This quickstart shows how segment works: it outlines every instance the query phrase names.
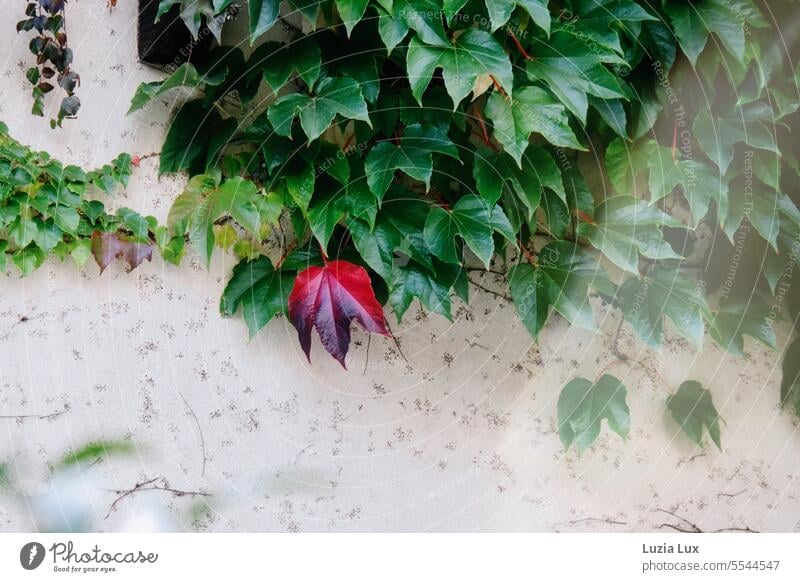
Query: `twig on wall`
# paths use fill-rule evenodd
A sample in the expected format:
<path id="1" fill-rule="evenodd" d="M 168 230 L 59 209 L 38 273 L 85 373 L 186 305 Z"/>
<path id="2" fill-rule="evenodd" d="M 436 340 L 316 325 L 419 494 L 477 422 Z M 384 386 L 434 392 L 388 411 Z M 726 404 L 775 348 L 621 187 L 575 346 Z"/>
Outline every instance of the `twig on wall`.
<path id="1" fill-rule="evenodd" d="M 63 415 L 69 412 L 69 406 L 65 406 L 63 410 L 57 411 L 52 413 L 41 415 L 43 414 L 31 414 L 9 415 L 0 415 L 0 419 L 23 420 L 30 419 L 47 420 L 51 420 Z"/>
<path id="2" fill-rule="evenodd" d="M 119 496 L 111 503 L 104 519 L 108 519 L 113 512 L 117 509 L 119 503 L 126 498 L 143 491 L 161 491 L 169 493 L 176 497 L 181 497 L 188 496 L 195 497 L 199 496 L 204 497 L 211 497 L 210 493 L 198 491 L 188 491 L 180 490 L 169 487 L 168 483 L 164 477 L 156 477 L 154 478 L 140 482 L 130 489 L 126 490 L 113 490 L 111 491 Z"/>
<path id="3" fill-rule="evenodd" d="M 194 420 L 197 427 L 200 439 L 201 448 L 202 452 L 202 467 L 201 476 L 205 477 L 206 463 L 207 459 L 205 441 L 203 432 L 197 416 L 185 398 L 182 393 L 179 393 L 186 407 L 189 411 Z"/>

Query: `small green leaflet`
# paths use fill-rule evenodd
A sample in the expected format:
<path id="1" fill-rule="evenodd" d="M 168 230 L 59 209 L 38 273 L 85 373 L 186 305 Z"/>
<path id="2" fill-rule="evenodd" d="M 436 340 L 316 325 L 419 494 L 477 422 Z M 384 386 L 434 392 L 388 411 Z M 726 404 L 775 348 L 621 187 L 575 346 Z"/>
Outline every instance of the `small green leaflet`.
<path id="1" fill-rule="evenodd" d="M 416 35 L 409 44 L 407 59 L 408 76 L 414 98 L 421 104 L 422 96 L 429 84 L 436 69 L 441 67 L 446 89 L 452 100 L 454 110 L 471 91 L 479 77 L 483 75 L 492 75 L 510 97 L 513 90 L 513 75 L 510 61 L 502 47 L 488 32 L 476 29 L 469 29 L 445 46 L 426 44 Z"/>
<path id="2" fill-rule="evenodd" d="M 744 356 L 744 336 L 748 335 L 760 341 L 771 348 L 776 349 L 776 336 L 771 324 L 772 315 L 770 306 L 765 297 L 755 293 L 748 297 L 736 296 L 724 302 L 714 314 L 709 325 L 709 332 L 719 345 L 730 352 L 740 356 Z"/>
<path id="3" fill-rule="evenodd" d="M 336 5 L 347 32 L 347 36 L 350 37 L 353 28 L 363 17 L 370 0 L 336 0 Z"/>
<path id="4" fill-rule="evenodd" d="M 783 358 L 782 373 L 783 371 L 780 393 L 780 401 L 782 407 L 789 406 L 793 408 L 796 415 L 800 416 L 800 338 L 796 338 L 786 351 Z"/>
<path id="5" fill-rule="evenodd" d="M 660 349 L 663 339 L 663 317 L 669 318 L 675 327 L 690 343 L 696 349 L 702 348 L 704 329 L 704 319 L 709 317 L 710 311 L 702 291 L 694 280 L 686 276 L 676 262 L 657 264 L 646 276 L 640 279 L 635 277 L 628 278 L 621 287 L 617 298 L 626 319 L 640 338 L 650 347 Z"/>
<path id="6" fill-rule="evenodd" d="M 613 376 L 606 374 L 593 383 L 589 380 L 581 377 L 572 380 L 562 389 L 558 402 L 558 423 L 559 435 L 564 448 L 568 450 L 573 444 L 580 454 L 590 448 L 600 433 L 602 420 L 606 419 L 609 427 L 621 437 L 627 438 L 630 430 L 630 411 L 626 401 L 627 390 L 620 380 Z"/>
<path id="7" fill-rule="evenodd" d="M 276 315 L 287 312 L 288 296 L 292 289 L 295 274 L 275 270 L 268 257 L 260 256 L 252 261 L 243 260 L 235 266 L 231 277 L 222 295 L 220 303 L 220 311 L 222 315 L 229 316 L 234 315 L 240 306 L 251 338 Z"/>
<path id="8" fill-rule="evenodd" d="M 328 243 L 337 224 L 346 217 L 366 222 L 364 226 L 368 229 L 374 224 L 377 211 L 375 196 L 366 187 L 364 180 L 356 182 L 352 182 L 336 190 L 331 190 L 322 194 L 317 194 L 308 209 L 307 219 L 312 232 L 323 249 L 327 249 Z"/>
<path id="9" fill-rule="evenodd" d="M 607 147 L 604 158 L 606 173 L 615 191 L 620 194 L 642 197 L 639 189 L 641 176 L 646 176 L 650 157 L 655 142 L 649 140 L 636 144 L 632 144 L 625 140 L 616 137 Z"/>
<path id="10" fill-rule="evenodd" d="M 441 20 L 442 5 L 441 0 L 394 0 L 387 6 L 385 2 L 383 8 L 392 14 L 395 19 L 405 25 L 406 31 L 410 29 L 415 31 L 417 36 L 426 44 L 431 45 L 448 46 L 449 44 Z"/>
<path id="11" fill-rule="evenodd" d="M 524 153 L 520 167 L 512 163 L 508 156 L 493 153 L 486 150 L 477 150 L 474 161 L 473 174 L 479 194 L 492 205 L 499 200 L 504 192 L 512 193 L 522 204 L 527 211 L 527 219 L 531 220 L 540 203 L 543 189 L 547 188 L 555 192 L 566 206 L 566 193 L 559 168 L 551 154 L 542 147 L 531 144 Z"/>
<path id="12" fill-rule="evenodd" d="M 193 175 L 202 173 L 215 162 L 220 150 L 226 145 L 237 129 L 239 123 L 233 118 L 223 119 L 216 109 L 206 105 L 202 98 L 185 103 L 175 114 L 163 143 L 160 155 L 159 174 L 173 173 L 186 170 Z"/>
<path id="13" fill-rule="evenodd" d="M 626 31 L 631 37 L 636 38 L 641 27 L 640 23 L 646 21 L 660 21 L 657 17 L 650 14 L 641 6 L 631 0 L 581 0 L 576 8 L 574 17 L 580 28 L 580 32 L 586 36 L 588 43 L 594 43 L 598 46 L 612 50 L 619 54 L 623 54 L 619 36 L 620 30 Z"/>
<path id="14" fill-rule="evenodd" d="M 434 274 L 412 262 L 405 266 L 394 265 L 391 279 L 389 301 L 399 323 L 415 297 L 418 298 L 422 304 L 431 311 L 452 320 L 451 312 L 450 285 L 442 280 L 444 270 L 437 270 Z"/>
<path id="15" fill-rule="evenodd" d="M 319 77 L 321 65 L 321 54 L 319 46 L 312 37 L 300 39 L 291 43 L 266 42 L 257 47 L 247 61 L 247 77 L 251 79 L 261 75 L 275 94 L 286 84 L 294 71 L 305 82 L 308 87 L 312 87 Z"/>
<path id="16" fill-rule="evenodd" d="M 201 77 L 193 65 L 189 63 L 184 63 L 177 68 L 168 78 L 161 82 L 143 83 L 139 85 L 133 98 L 132 99 L 128 114 L 132 113 L 142 108 L 154 98 L 174 88 L 181 87 L 186 87 L 195 88 L 203 84 L 213 84 L 210 79 Z"/>
<path id="17" fill-rule="evenodd" d="M 61 468 L 91 462 L 95 462 L 104 457 L 106 458 L 117 455 L 121 456 L 133 454 L 136 450 L 135 446 L 131 441 L 97 441 L 91 442 L 65 455 L 60 462 Z"/>
<path id="18" fill-rule="evenodd" d="M 174 202 L 168 217 L 168 226 L 179 234 L 184 229 L 188 229 L 192 243 L 208 268 L 215 241 L 213 226 L 215 221 L 222 216 L 229 216 L 252 234 L 258 234 L 261 220 L 259 212 L 260 196 L 254 183 L 239 177 L 228 180 L 204 198 L 205 184 L 195 183 L 190 185 Z"/>
<path id="19" fill-rule="evenodd" d="M 626 65 L 625 61 L 612 51 L 594 50 L 588 52 L 585 41 L 574 32 L 563 28 L 554 32 L 547 41 L 534 39 L 533 52 L 537 57 L 526 65 L 528 79 L 533 82 L 544 82 L 559 99 L 581 122 L 585 125 L 588 108 L 588 94 L 604 99 L 627 98 L 625 83 L 603 66 L 607 64 Z"/>
<path id="20" fill-rule="evenodd" d="M 719 0 L 702 0 L 696 3 L 666 2 L 664 8 L 672 23 L 672 27 L 683 51 L 694 66 L 706 45 L 709 33 L 715 33 L 727 50 L 740 61 L 744 60 L 745 44 L 745 32 L 746 20 L 742 11 L 738 14 L 731 9 L 730 2 Z"/>
<path id="21" fill-rule="evenodd" d="M 475 195 L 467 195 L 457 201 L 451 210 L 433 206 L 427 218 L 424 231 L 425 240 L 434 255 L 446 263 L 461 264 L 462 260 L 458 251 L 456 237 L 461 237 L 472 251 L 488 269 L 494 252 L 493 228 L 491 222 L 491 211 L 486 201 Z"/>
<path id="22" fill-rule="evenodd" d="M 692 224 L 696 226 L 698 222 L 706 216 L 712 201 L 716 202 L 719 215 L 725 217 L 728 211 L 728 184 L 714 167 L 701 159 L 684 159 L 676 158 L 670 149 L 660 146 L 654 140 L 647 140 L 633 146 L 618 137 L 610 143 L 606 151 L 605 162 L 607 173 L 616 191 L 622 194 L 636 195 L 638 186 L 642 185 L 640 178 L 646 178 L 651 202 L 655 202 L 670 194 L 679 185 L 692 211 Z"/>
<path id="23" fill-rule="evenodd" d="M 131 232 L 134 240 L 141 242 L 149 242 L 149 238 L 150 226 L 146 218 L 131 209 L 123 207 L 117 210 L 116 216 L 120 219 L 122 226 Z M 76 212 L 75 223 L 76 229 L 78 217 Z"/>
<path id="24" fill-rule="evenodd" d="M 711 392 L 703 388 L 698 381 L 686 381 L 681 385 L 676 394 L 669 396 L 667 400 L 667 407 L 672 417 L 680 426 L 683 432 L 697 445 L 701 445 L 703 441 L 704 430 L 706 430 L 717 447 L 721 450 L 720 417 L 713 403 Z"/>
<path id="25" fill-rule="evenodd" d="M 376 221 L 372 231 L 367 224 L 361 220 L 353 220 L 349 222 L 348 228 L 357 250 L 368 266 L 381 276 L 387 284 L 391 284 L 394 259 L 394 251 L 401 246 L 401 234 L 389 221 L 382 217 Z"/>
<path id="26" fill-rule="evenodd" d="M 536 265 L 521 263 L 512 268 L 509 275 L 511 293 L 519 316 L 532 337 L 536 339 L 546 323 L 553 308 L 571 324 L 590 330 L 596 329 L 589 297 L 589 288 L 593 287 L 607 296 L 613 296 L 615 292 L 614 286 L 589 252 L 574 243 L 566 241 L 552 241 L 538 253 Z"/>
<path id="27" fill-rule="evenodd" d="M 693 125 L 693 134 L 706 154 L 719 167 L 722 174 L 726 174 L 734 156 L 736 143 L 744 142 L 751 147 L 768 151 L 780 155 L 777 143 L 777 137 L 770 127 L 774 122 L 774 111 L 764 103 L 759 102 L 741 107 L 734 107 L 727 111 L 712 115 L 705 111 L 699 113 L 695 118 Z"/>
<path id="28" fill-rule="evenodd" d="M 788 196 L 764 184 L 759 179 L 748 179 L 743 173 L 731 182 L 727 217 L 724 219 L 723 230 L 731 242 L 735 242 L 736 232 L 745 219 L 750 223 L 760 235 L 765 240 L 777 251 L 782 217 L 788 218 L 791 223 L 800 224 L 800 211 Z"/>
<path id="29" fill-rule="evenodd" d="M 395 172 L 399 170 L 411 177 L 425 183 L 426 189 L 430 189 L 430 182 L 433 170 L 432 154 L 437 153 L 458 159 L 458 151 L 446 134 L 434 126 L 415 124 L 406 128 L 402 136 L 395 140 L 386 140 L 375 145 L 365 157 L 365 171 L 369 187 L 378 200 L 382 200 L 394 177 Z"/>
<path id="30" fill-rule="evenodd" d="M 269 108 L 268 117 L 277 134 L 290 137 L 293 119 L 299 115 L 302 128 L 310 141 L 316 140 L 330 125 L 337 114 L 345 118 L 363 121 L 371 126 L 366 105 L 358 83 L 350 78 L 327 78 L 317 83 L 314 96 L 297 93 L 291 93 L 279 98 Z"/>
<path id="31" fill-rule="evenodd" d="M 581 150 L 585 150 L 570 127 L 567 113 L 563 105 L 546 91 L 538 87 L 524 87 L 515 93 L 513 99 L 504 97 L 498 92 L 493 92 L 488 100 L 485 111 L 488 118 L 493 121 L 495 138 L 502 144 L 505 151 L 510 154 L 521 168 L 521 158 L 527 147 L 531 133 L 538 133 L 555 146 Z"/>
<path id="32" fill-rule="evenodd" d="M 380 8 L 375 8 L 378 14 L 378 29 L 380 37 L 387 49 L 387 54 L 391 54 L 393 50 L 407 35 L 410 29 L 404 21 L 397 19 Z"/>
<path id="33" fill-rule="evenodd" d="M 578 228 L 578 234 L 587 239 L 610 260 L 619 267 L 631 273 L 638 273 L 638 254 L 653 259 L 681 258 L 663 238 L 660 227 L 665 226 L 677 228 L 684 228 L 680 222 L 644 201 L 630 196 L 621 195 L 608 198 L 597 207 L 594 223 L 580 222 Z"/>
<path id="34" fill-rule="evenodd" d="M 280 0 L 249 0 L 248 5 L 249 19 L 250 45 L 252 46 L 256 40 L 270 29 L 278 19 L 280 6 Z"/>
<path id="35" fill-rule="evenodd" d="M 515 8 L 519 7 L 529 14 L 534 23 L 539 26 L 548 36 L 550 32 L 551 16 L 547 6 L 549 0 L 485 0 L 486 7 L 491 21 L 491 30 L 493 32 L 508 22 Z M 463 6 L 465 0 L 458 2 Z M 459 5 L 457 9 L 462 8 Z"/>
<path id="36" fill-rule="evenodd" d="M 791 276 L 797 256 L 800 255 L 800 229 L 798 224 L 788 218 L 785 214 L 781 214 L 780 219 L 781 226 L 778 237 L 777 251 L 771 248 L 766 251 L 763 258 L 762 273 L 769 285 L 771 292 L 775 294 L 779 283 L 785 276 Z"/>

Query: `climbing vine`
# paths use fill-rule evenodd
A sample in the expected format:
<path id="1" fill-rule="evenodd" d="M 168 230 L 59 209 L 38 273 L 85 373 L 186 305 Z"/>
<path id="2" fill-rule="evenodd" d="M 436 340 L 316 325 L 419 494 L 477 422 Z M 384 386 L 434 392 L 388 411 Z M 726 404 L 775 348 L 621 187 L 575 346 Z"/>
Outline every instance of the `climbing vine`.
<path id="1" fill-rule="evenodd" d="M 162 82 L 142 84 L 133 96 L 130 115 L 139 115 L 158 96 L 180 87 L 193 93 L 174 113 L 160 153 L 160 174 L 189 173 L 188 187 L 174 202 L 165 227 L 124 211 L 88 225 L 119 240 L 158 246 L 167 258 L 178 262 L 186 244 L 208 265 L 217 247 L 239 256 L 220 303 L 223 315 L 241 312 L 252 336 L 280 313 L 288 315 L 309 358 L 315 330 L 324 348 L 345 366 L 352 319 L 371 332 L 390 335 L 382 305 L 401 321 L 415 299 L 432 312 L 450 319 L 452 294 L 468 302 L 473 268 L 506 272 L 511 297 L 523 324 L 536 340 L 556 314 L 573 325 L 596 330 L 594 297 L 617 311 L 646 346 L 661 348 L 667 325 L 698 351 L 710 335 L 721 347 L 741 356 L 747 336 L 776 348 L 773 320 L 783 316 L 800 238 L 797 145 L 787 136 L 797 123 L 798 73 L 774 29 L 791 2 L 699 0 L 694 2 L 611 0 L 331 0 L 289 3 L 290 13 L 281 13 L 277 0 L 249 0 L 249 47 L 218 46 L 205 64 L 183 64 Z M 559 430 L 565 447 L 588 448 L 599 433 L 602 417 L 622 437 L 629 424 L 624 385 L 605 373 L 595 380 L 576 378 L 565 387 L 559 402 Z M 720 419 L 707 389 L 688 381 L 669 398 L 667 409 L 689 438 L 700 444 L 705 430 L 720 448 Z M 228 8 L 230 1 L 204 0 L 181 9 L 198 26 Z M 800 411 L 800 381 L 786 376 L 781 399 Z M 719 272 L 719 265 L 735 265 L 746 251 L 758 268 Z M 17 254 L 33 241 L 33 228 L 10 251 Z M 263 39 L 280 22 L 285 40 Z M 163 0 L 163 11 L 179 2 Z"/>
<path id="2" fill-rule="evenodd" d="M 25 18 L 17 23 L 17 32 L 35 31 L 36 35 L 30 40 L 29 47 L 30 51 L 36 58 L 36 63 L 26 71 L 26 77 L 31 84 L 33 101 L 32 115 L 44 116 L 44 97 L 58 87 L 66 94 L 61 101 L 57 115 L 50 123 L 52 127 L 61 126 L 64 119 L 75 117 L 79 110 L 81 103 L 75 91 L 80 84 L 80 77 L 71 67 L 73 60 L 73 53 L 68 43 L 64 12 L 67 0 L 38 0 L 26 2 Z"/>

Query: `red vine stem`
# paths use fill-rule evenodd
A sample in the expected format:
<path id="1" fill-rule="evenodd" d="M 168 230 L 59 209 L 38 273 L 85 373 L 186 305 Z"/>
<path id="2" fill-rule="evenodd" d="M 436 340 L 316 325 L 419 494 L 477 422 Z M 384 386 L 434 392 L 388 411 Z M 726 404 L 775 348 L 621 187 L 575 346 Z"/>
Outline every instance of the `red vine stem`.
<path id="1" fill-rule="evenodd" d="M 282 254 L 278 260 L 275 265 L 275 270 L 279 269 L 288 256 L 296 247 L 296 243 L 293 243 L 286 246 Z"/>
<path id="2" fill-rule="evenodd" d="M 671 153 L 673 162 L 676 158 L 677 134 L 677 122 L 674 123 L 673 134 L 673 138 L 672 149 Z"/>
<path id="3" fill-rule="evenodd" d="M 355 132 L 353 132 L 348 138 L 342 148 L 342 151 L 346 153 L 348 148 L 352 142 L 355 137 Z"/>
<path id="4" fill-rule="evenodd" d="M 536 257 L 532 254 L 522 242 L 521 239 L 518 239 L 518 243 L 521 250 L 528 262 L 532 265 L 537 265 L 537 261 Z"/>
<path id="5" fill-rule="evenodd" d="M 479 109 L 476 104 L 474 107 L 475 114 L 478 120 L 482 134 L 482 138 L 485 144 L 493 150 L 497 151 L 497 148 L 491 141 L 486 127 L 485 120 Z"/>
<path id="6" fill-rule="evenodd" d="M 431 189 L 429 192 L 432 197 L 438 202 L 439 206 L 446 210 L 450 210 L 450 206 L 446 200 L 435 190 Z"/>
<path id="7" fill-rule="evenodd" d="M 490 77 L 496 90 L 500 92 L 503 96 L 507 98 L 507 94 L 499 83 L 495 76 L 494 75 L 490 75 Z"/>
<path id="8" fill-rule="evenodd" d="M 516 36 L 513 32 L 509 31 L 508 33 L 516 46 L 520 54 L 527 60 L 532 61 L 533 57 L 525 50 Z"/>

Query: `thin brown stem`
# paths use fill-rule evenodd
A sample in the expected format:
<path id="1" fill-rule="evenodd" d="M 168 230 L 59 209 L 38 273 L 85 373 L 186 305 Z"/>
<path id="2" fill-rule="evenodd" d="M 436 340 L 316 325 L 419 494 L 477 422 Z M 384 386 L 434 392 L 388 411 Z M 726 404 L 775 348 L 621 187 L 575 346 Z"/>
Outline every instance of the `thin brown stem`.
<path id="1" fill-rule="evenodd" d="M 478 121 L 481 130 L 482 138 L 485 144 L 493 150 L 497 151 L 497 147 L 491 140 L 489 136 L 484 118 L 477 105 L 475 105 L 474 108 L 475 115 Z"/>
<path id="2" fill-rule="evenodd" d="M 508 33 L 515 45 L 520 54 L 527 60 L 531 61 L 533 58 L 524 48 L 516 36 L 513 32 L 509 31 Z"/>
<path id="3" fill-rule="evenodd" d="M 176 497 L 181 497 L 188 496 L 195 497 L 199 496 L 204 497 L 211 497 L 210 493 L 199 491 L 187 491 L 175 489 L 169 486 L 165 478 L 161 477 L 156 477 L 136 484 L 131 489 L 125 490 L 111 490 L 118 496 L 111 504 L 105 518 L 108 519 L 113 512 L 117 509 L 119 503 L 126 498 L 143 491 L 161 491 L 169 493 Z"/>
<path id="4" fill-rule="evenodd" d="M 470 278 L 468 278 L 470 283 L 479 289 L 485 292 L 502 299 L 508 302 L 513 302 L 512 298 L 511 298 L 504 294 L 486 287 Z"/>
<path id="5" fill-rule="evenodd" d="M 498 81 L 494 75 L 490 75 L 490 77 L 495 88 L 498 92 L 500 92 L 502 96 L 507 98 L 508 96 L 507 94 Z"/>
<path id="6" fill-rule="evenodd" d="M 198 418 L 194 411 L 185 398 L 182 393 L 179 392 L 179 394 L 184 403 L 186 407 L 189 411 L 195 422 L 199 434 L 202 454 L 202 467 L 201 476 L 205 476 L 207 456 L 204 435 Z"/>

